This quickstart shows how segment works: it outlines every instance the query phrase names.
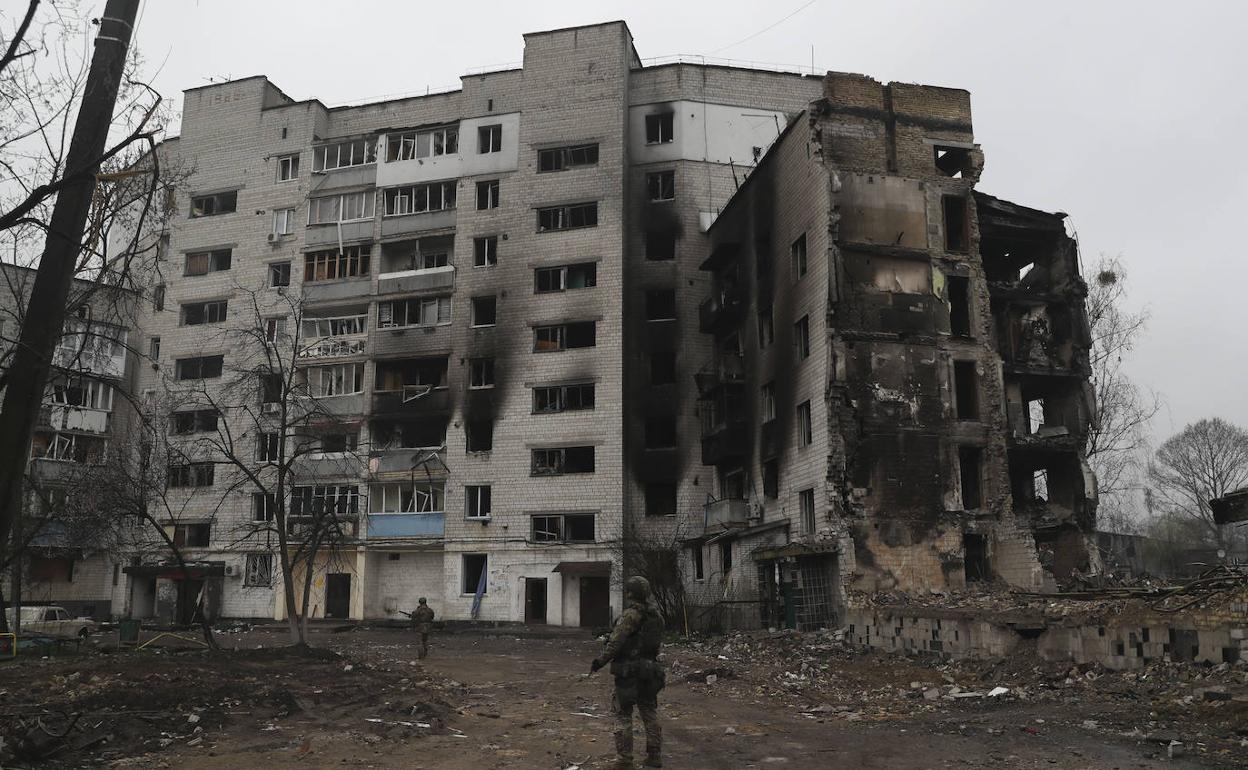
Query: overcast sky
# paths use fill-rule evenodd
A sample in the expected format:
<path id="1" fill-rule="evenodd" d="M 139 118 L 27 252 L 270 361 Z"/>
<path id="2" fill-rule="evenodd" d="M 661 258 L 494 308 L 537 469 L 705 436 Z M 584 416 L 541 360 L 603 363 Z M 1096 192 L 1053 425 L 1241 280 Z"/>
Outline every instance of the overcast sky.
<path id="1" fill-rule="evenodd" d="M 979 189 L 1022 204 L 1070 213 L 1088 266 L 1101 254 L 1121 254 L 1128 269 L 1132 305 L 1149 309 L 1151 325 L 1128 366 L 1140 385 L 1163 393 L 1168 407 L 1154 424 L 1159 440 L 1196 418 L 1220 415 L 1248 427 L 1248 345 L 1241 340 L 1248 325 L 1248 255 L 1235 234 L 1248 217 L 1248 94 L 1241 80 L 1248 69 L 1243 33 L 1248 27 L 1248 4 L 1225 2 L 1045 2 L 860 0 L 856 2 L 785 0 L 778 2 L 584 2 L 455 2 L 355 0 L 337 3 L 243 0 L 148 0 L 136 37 L 166 96 L 217 78 L 266 74 L 289 95 L 336 104 L 452 86 L 470 69 L 521 61 L 525 32 L 619 19 L 627 20 L 641 58 L 694 54 L 807 67 L 832 70 L 866 73 L 876 78 L 965 88 L 971 92 L 976 136 L 988 159 Z"/>

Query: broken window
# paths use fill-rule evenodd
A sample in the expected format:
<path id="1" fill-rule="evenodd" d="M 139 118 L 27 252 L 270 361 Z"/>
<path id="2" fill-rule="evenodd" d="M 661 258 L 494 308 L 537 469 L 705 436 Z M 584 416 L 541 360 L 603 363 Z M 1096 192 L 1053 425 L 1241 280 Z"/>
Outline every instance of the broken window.
<path id="1" fill-rule="evenodd" d="M 798 280 L 805 276 L 808 271 L 806 235 L 804 233 L 790 245 L 791 266 L 794 280 Z"/>
<path id="2" fill-rule="evenodd" d="M 253 522 L 271 522 L 275 520 L 276 515 L 278 508 L 278 501 L 276 495 L 272 493 L 255 492 L 251 494 L 252 502 L 252 518 Z"/>
<path id="3" fill-rule="evenodd" d="M 499 123 L 494 125 L 480 126 L 478 129 L 478 154 L 486 154 L 500 152 L 502 143 L 502 127 Z"/>
<path id="4" fill-rule="evenodd" d="M 214 356 L 207 356 L 178 359 L 175 364 L 176 375 L 178 380 L 189 380 L 221 377 L 223 366 L 223 354 Z"/>
<path id="5" fill-rule="evenodd" d="M 213 272 L 230 270 L 232 262 L 232 249 L 218 249 L 214 250 L 187 253 L 184 271 L 184 276 L 201 276 Z"/>
<path id="6" fill-rule="evenodd" d="M 445 494 L 444 485 L 440 482 L 397 482 L 382 484 L 374 484 L 370 486 L 368 503 L 369 513 L 438 513 L 444 510 Z"/>
<path id="7" fill-rule="evenodd" d="M 960 446 L 958 450 L 959 467 L 963 510 L 975 510 L 981 507 L 982 450 L 978 447 L 970 446 Z"/>
<path id="8" fill-rule="evenodd" d="M 953 178 L 961 178 L 971 170 L 971 150 L 966 148 L 942 145 L 933 145 L 934 162 L 938 171 L 944 175 Z"/>
<path id="9" fill-rule="evenodd" d="M 445 325 L 451 323 L 451 297 L 438 297 L 437 298 L 396 300 L 378 303 L 378 324 L 380 328 L 394 328 L 412 326 L 426 326 Z"/>
<path id="10" fill-rule="evenodd" d="M 372 190 L 319 197 L 309 199 L 308 225 L 328 224 L 371 219 L 374 215 L 375 197 Z"/>
<path id="11" fill-rule="evenodd" d="M 299 166 L 300 156 L 297 154 L 281 155 L 277 159 L 277 178 L 278 182 L 294 180 L 299 176 Z"/>
<path id="12" fill-rule="evenodd" d="M 439 448 L 445 445 L 445 436 L 447 424 L 445 420 L 420 420 L 412 422 L 401 422 L 379 421 L 374 423 L 373 442 L 374 447 L 384 450 L 397 449 L 422 449 Z"/>
<path id="13" fill-rule="evenodd" d="M 588 321 L 549 326 L 534 327 L 535 342 L 534 347 L 534 352 L 551 352 L 579 348 L 594 347 L 596 343 L 596 322 Z"/>
<path id="14" fill-rule="evenodd" d="M 492 452 L 494 421 L 490 418 L 483 419 L 470 419 L 465 421 L 466 452 Z"/>
<path id="15" fill-rule="evenodd" d="M 198 410 L 174 412 L 171 416 L 171 431 L 175 434 L 188 434 L 198 432 L 213 432 L 217 431 L 219 412 L 214 409 L 202 409 Z"/>
<path id="16" fill-rule="evenodd" d="M 569 447 L 538 449 L 532 449 L 531 475 L 537 476 L 546 475 L 557 475 L 577 473 L 592 473 L 595 469 L 595 448 L 591 446 L 575 446 Z"/>
<path id="17" fill-rule="evenodd" d="M 376 161 L 376 137 L 371 137 L 364 138 L 313 147 L 313 170 L 318 172 L 373 163 Z"/>
<path id="18" fill-rule="evenodd" d="M 149 358 L 154 362 L 158 361 L 160 357 L 161 345 L 161 338 L 157 336 L 154 336 L 149 339 Z"/>
<path id="19" fill-rule="evenodd" d="M 971 337 L 969 278 L 957 276 L 947 276 L 946 281 L 950 318 L 950 331 L 953 336 Z"/>
<path id="20" fill-rule="evenodd" d="M 674 114 L 670 112 L 646 115 L 645 120 L 646 144 L 655 144 L 672 142 L 674 138 Z"/>
<path id="21" fill-rule="evenodd" d="M 991 575 L 988 552 L 988 545 L 986 536 L 981 534 L 965 533 L 963 537 L 964 561 L 964 571 L 966 583 L 988 581 Z"/>
<path id="22" fill-rule="evenodd" d="M 215 473 L 215 464 L 211 462 L 195 462 L 169 465 L 166 485 L 170 488 L 200 487 L 213 486 Z"/>
<path id="23" fill-rule="evenodd" d="M 676 383 L 676 354 L 671 351 L 655 351 L 650 354 L 650 385 L 664 385 Z"/>
<path id="24" fill-rule="evenodd" d="M 272 585 L 272 554 L 248 554 L 245 561 L 244 578 L 244 585 L 250 587 L 268 587 Z"/>
<path id="25" fill-rule="evenodd" d="M 289 287 L 291 279 L 291 264 L 288 260 L 269 264 L 269 285 L 272 287 Z"/>
<path id="26" fill-rule="evenodd" d="M 533 412 L 538 413 L 554 413 L 566 411 L 584 410 L 593 409 L 595 405 L 595 385 L 591 383 L 538 387 L 534 387 L 533 392 L 534 401 Z"/>
<path id="27" fill-rule="evenodd" d="M 175 524 L 173 539 L 175 547 L 196 548 L 207 548 L 210 543 L 211 525 L 206 523 Z"/>
<path id="28" fill-rule="evenodd" d="M 966 196 L 951 196 L 947 195 L 942 197 L 945 244 L 945 251 L 963 253 L 967 251 L 969 238 L 968 229 L 968 205 Z"/>
<path id="29" fill-rule="evenodd" d="M 285 235 L 294 233 L 295 221 L 295 208 L 282 208 L 273 210 L 273 228 L 272 232 L 277 235 Z"/>
<path id="30" fill-rule="evenodd" d="M 447 375 L 447 358 L 435 356 L 423 358 L 383 361 L 378 361 L 376 365 L 374 386 L 376 392 L 391 392 L 415 389 L 422 395 L 432 389 L 445 387 Z"/>
<path id="31" fill-rule="evenodd" d="M 498 236 L 488 236 L 484 237 L 474 238 L 474 267 L 487 267 L 497 264 Z"/>
<path id="32" fill-rule="evenodd" d="M 539 515 L 531 517 L 531 537 L 534 542 L 595 542 L 595 514 L 560 514 L 558 515 Z"/>
<path id="33" fill-rule="evenodd" d="M 798 493 L 801 531 L 804 534 L 814 534 L 816 530 L 815 504 L 814 489 L 803 490 Z"/>
<path id="34" fill-rule="evenodd" d="M 190 218 L 195 218 L 212 216 L 235 212 L 237 203 L 237 191 L 229 191 L 209 195 L 193 196 L 191 200 Z"/>
<path id="35" fill-rule="evenodd" d="M 774 331 L 773 308 L 769 306 L 758 311 L 758 337 L 760 349 L 764 349 L 774 342 Z"/>
<path id="36" fill-rule="evenodd" d="M 721 571 L 725 576 L 731 571 L 733 563 L 733 551 L 731 539 L 725 539 L 720 541 L 720 549 Z"/>
<path id="37" fill-rule="evenodd" d="M 329 397 L 356 394 L 363 392 L 364 364 L 360 363 L 348 363 L 309 367 L 305 371 L 310 395 L 315 398 Z"/>
<path id="38" fill-rule="evenodd" d="M 456 183 L 452 181 L 443 181 L 404 187 L 392 188 L 384 190 L 384 214 L 388 217 L 456 209 Z"/>
<path id="39" fill-rule="evenodd" d="M 976 420 L 980 419 L 976 365 L 975 361 L 954 361 L 955 407 L 956 415 L 959 420 Z"/>
<path id="40" fill-rule="evenodd" d="M 330 433 L 322 434 L 319 439 L 320 444 L 319 448 L 320 454 L 337 454 L 355 451 L 358 445 L 358 432 L 346 432 L 344 433 Z"/>
<path id="41" fill-rule="evenodd" d="M 675 515 L 677 511 L 677 485 L 670 483 L 647 483 L 645 487 L 645 516 L 664 516 Z"/>
<path id="42" fill-rule="evenodd" d="M 371 246 L 348 246 L 341 250 L 311 252 L 305 255 L 305 282 L 317 281 L 369 276 L 371 252 Z"/>
<path id="43" fill-rule="evenodd" d="M 386 161 L 390 162 L 417 159 L 458 153 L 458 129 L 455 125 L 424 131 L 409 131 L 389 134 L 386 138 Z"/>
<path id="44" fill-rule="evenodd" d="M 645 258 L 651 261 L 662 261 L 674 259 L 676 248 L 676 232 L 667 230 L 651 231 L 646 233 Z"/>
<path id="45" fill-rule="evenodd" d="M 485 180 L 476 183 L 476 198 L 477 202 L 476 209 L 483 210 L 498 208 L 500 204 L 500 185 L 499 180 Z"/>
<path id="46" fill-rule="evenodd" d="M 461 562 L 462 566 L 461 573 L 462 577 L 461 586 L 461 593 L 471 595 L 479 592 L 485 594 L 487 588 L 488 558 L 487 554 L 463 554 Z"/>
<path id="47" fill-rule="evenodd" d="M 490 485 L 466 485 L 465 489 L 466 511 L 465 516 L 469 519 L 487 519 L 491 517 L 492 511 L 492 489 Z"/>
<path id="48" fill-rule="evenodd" d="M 495 384 L 494 358 L 476 358 L 469 361 L 469 387 L 474 389 L 493 388 Z"/>
<path id="49" fill-rule="evenodd" d="M 535 293 L 552 293 L 575 289 L 596 287 L 596 263 L 589 262 L 556 267 L 536 268 L 534 272 L 535 280 Z"/>
<path id="50" fill-rule="evenodd" d="M 776 392 L 774 382 L 769 382 L 762 385 L 761 390 L 761 421 L 765 424 L 776 419 Z"/>
<path id="51" fill-rule="evenodd" d="M 806 360 L 810 355 L 809 322 L 808 316 L 804 316 L 794 324 L 794 338 L 793 343 L 795 356 L 798 362 Z"/>
<path id="52" fill-rule="evenodd" d="M 798 430 L 799 446 L 803 447 L 808 446 L 813 442 L 811 401 L 804 401 L 796 407 Z"/>
<path id="53" fill-rule="evenodd" d="M 358 484 L 330 484 L 329 485 L 297 486 L 293 488 L 290 503 L 290 515 L 296 517 L 323 514 L 352 515 L 360 513 L 361 496 Z"/>
<path id="54" fill-rule="evenodd" d="M 650 449 L 662 449 L 673 448 L 677 446 L 677 422 L 675 417 L 667 416 L 647 418 L 645 424 L 645 448 Z"/>
<path id="55" fill-rule="evenodd" d="M 705 579 L 703 555 L 703 549 L 700 542 L 690 547 L 691 558 L 693 571 L 694 580 L 701 581 Z"/>
<path id="56" fill-rule="evenodd" d="M 261 404 L 279 404 L 282 400 L 284 388 L 284 379 L 282 373 L 278 372 L 262 372 L 260 375 Z"/>
<path id="57" fill-rule="evenodd" d="M 762 474 L 763 490 L 764 496 L 770 499 L 777 499 L 779 496 L 779 464 L 777 459 L 766 460 L 762 465 Z"/>
<path id="58" fill-rule="evenodd" d="M 259 462 L 278 462 L 281 448 L 281 433 L 267 433 L 260 433 L 257 437 L 257 447 L 256 460 Z"/>
<path id="59" fill-rule="evenodd" d="M 598 222 L 598 202 L 585 203 L 541 208 L 537 210 L 538 222 L 537 226 L 538 232 L 544 232 L 596 226 Z"/>
<path id="60" fill-rule="evenodd" d="M 674 200 L 674 170 L 667 170 L 645 174 L 649 202 L 656 202 Z"/>
<path id="61" fill-rule="evenodd" d="M 165 306 L 166 290 L 165 285 L 161 284 L 154 287 L 152 297 L 153 307 L 155 311 L 163 311 Z"/>
<path id="62" fill-rule="evenodd" d="M 599 148 L 597 143 L 586 144 L 544 149 L 538 151 L 538 172 L 544 172 L 561 171 L 565 169 L 597 165 L 599 156 Z"/>
<path id="63" fill-rule="evenodd" d="M 476 327 L 495 326 L 497 313 L 497 297 L 489 296 L 471 298 L 471 325 Z"/>
<path id="64" fill-rule="evenodd" d="M 646 291 L 646 320 L 650 322 L 676 320 L 676 293 L 674 289 L 656 289 Z"/>
<path id="65" fill-rule="evenodd" d="M 187 326 L 220 323 L 226 320 L 227 310 L 227 300 L 182 304 L 182 324 Z"/>

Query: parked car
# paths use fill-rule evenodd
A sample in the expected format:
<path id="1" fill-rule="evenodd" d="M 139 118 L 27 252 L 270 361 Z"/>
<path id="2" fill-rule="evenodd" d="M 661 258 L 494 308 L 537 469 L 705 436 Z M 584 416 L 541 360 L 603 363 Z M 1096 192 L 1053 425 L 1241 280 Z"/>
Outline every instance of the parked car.
<path id="1" fill-rule="evenodd" d="M 62 637 L 79 637 L 84 638 L 99 629 L 95 620 L 84 617 L 73 618 L 63 607 L 51 606 L 25 607 L 21 607 L 21 634 L 39 634 Z M 9 628 L 13 626 L 14 610 L 10 607 L 6 612 Z"/>

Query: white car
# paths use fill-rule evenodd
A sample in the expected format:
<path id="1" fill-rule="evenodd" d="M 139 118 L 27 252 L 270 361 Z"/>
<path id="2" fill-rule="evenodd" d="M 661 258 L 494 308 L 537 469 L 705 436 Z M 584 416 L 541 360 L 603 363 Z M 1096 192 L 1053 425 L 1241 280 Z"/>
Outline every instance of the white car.
<path id="1" fill-rule="evenodd" d="M 24 635 L 29 634 L 40 634 L 61 637 L 78 637 L 85 638 L 99 628 L 93 619 L 83 617 L 73 618 L 63 607 L 53 606 L 28 607 L 23 606 L 21 610 L 20 632 Z M 9 628 L 13 628 L 14 610 L 10 607 L 6 612 Z"/>

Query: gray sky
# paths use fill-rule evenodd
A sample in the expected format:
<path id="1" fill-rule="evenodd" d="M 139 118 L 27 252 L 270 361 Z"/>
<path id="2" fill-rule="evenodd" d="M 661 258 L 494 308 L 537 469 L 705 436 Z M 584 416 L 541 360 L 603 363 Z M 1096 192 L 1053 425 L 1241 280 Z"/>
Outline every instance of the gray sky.
<path id="1" fill-rule="evenodd" d="M 1242 33 L 1248 26 L 1248 4 L 1224 2 L 1044 2 L 876 0 L 850 3 L 818 0 L 776 25 L 807 1 L 755 2 L 553 2 L 279 2 L 275 0 L 164 0 L 146 3 L 136 37 L 166 96 L 207 82 L 206 78 L 265 74 L 295 99 L 316 97 L 331 105 L 454 85 L 470 69 L 521 61 L 525 32 L 617 19 L 627 20 L 642 58 L 692 54 L 810 67 L 812 44 L 818 69 L 867 73 L 874 78 L 967 88 L 972 94 L 976 136 L 988 158 L 980 190 L 1027 205 L 1070 213 L 1088 266 L 1102 253 L 1123 255 L 1129 275 L 1131 304 L 1151 312 L 1150 328 L 1128 365 L 1140 385 L 1163 393 L 1168 405 L 1154 425 L 1159 440 L 1196 418 L 1218 415 L 1248 427 L 1248 370 L 1241 336 L 1248 327 L 1248 257 L 1233 235 L 1248 206 L 1248 155 L 1242 148 L 1248 105 L 1241 79 L 1248 68 Z"/>

